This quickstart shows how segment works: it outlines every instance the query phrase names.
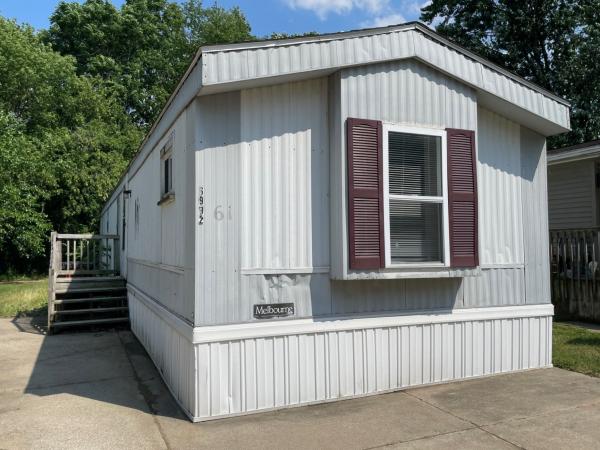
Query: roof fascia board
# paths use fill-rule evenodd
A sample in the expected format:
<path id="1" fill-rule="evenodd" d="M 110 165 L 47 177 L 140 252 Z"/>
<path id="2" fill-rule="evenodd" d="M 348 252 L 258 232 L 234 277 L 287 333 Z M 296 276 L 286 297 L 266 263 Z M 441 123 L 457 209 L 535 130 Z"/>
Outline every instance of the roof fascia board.
<path id="1" fill-rule="evenodd" d="M 419 23 L 418 22 L 416 28 L 431 38 L 452 49 L 482 64 L 483 65 L 508 77 L 519 83 L 539 92 L 548 97 L 566 106 L 571 106 L 570 102 L 538 85 L 525 79 L 518 75 L 476 54 L 467 49 L 456 44 L 443 37 L 439 34 L 427 27 Z"/>
<path id="2" fill-rule="evenodd" d="M 410 22 L 405 24 L 379 28 L 375 28 L 315 36 L 310 36 L 288 39 L 232 44 L 205 46 L 201 48 L 201 53 L 209 53 L 263 49 L 329 41 L 383 34 L 412 30 L 417 30 L 443 45 L 448 47 L 515 81 L 536 91 L 566 106 L 570 106 L 569 102 L 536 84 L 531 82 L 496 64 L 446 39 L 420 22 Z"/>
<path id="3" fill-rule="evenodd" d="M 312 36 L 303 36 L 294 38 L 246 42 L 230 44 L 223 44 L 203 46 L 200 50 L 203 54 L 217 52 L 236 51 L 288 46 L 319 42 L 323 42 L 375 35 L 417 29 L 419 25 L 424 26 L 417 22 L 408 22 L 403 24 L 349 31 L 323 34 Z"/>
<path id="4" fill-rule="evenodd" d="M 556 165 L 564 163 L 573 162 L 583 160 L 596 158 L 600 157 L 600 145 L 593 146 L 562 153 L 552 154 L 552 152 L 548 153 L 547 158 L 547 165 Z"/>

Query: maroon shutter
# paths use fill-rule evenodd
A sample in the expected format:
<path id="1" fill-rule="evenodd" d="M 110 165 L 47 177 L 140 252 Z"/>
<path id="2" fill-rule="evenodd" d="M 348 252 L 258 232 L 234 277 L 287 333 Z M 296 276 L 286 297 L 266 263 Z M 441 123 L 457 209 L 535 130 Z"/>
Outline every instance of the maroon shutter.
<path id="1" fill-rule="evenodd" d="M 347 143 L 349 214 L 349 255 L 350 269 L 376 269 L 385 266 L 384 251 L 383 191 L 382 131 L 382 123 L 378 121 L 348 118 L 347 123 Z"/>
<path id="2" fill-rule="evenodd" d="M 478 265 L 478 234 L 477 201 L 476 161 L 475 144 L 475 135 L 473 131 L 456 129 L 447 129 L 448 186 L 450 247 L 451 267 L 474 267 Z"/>

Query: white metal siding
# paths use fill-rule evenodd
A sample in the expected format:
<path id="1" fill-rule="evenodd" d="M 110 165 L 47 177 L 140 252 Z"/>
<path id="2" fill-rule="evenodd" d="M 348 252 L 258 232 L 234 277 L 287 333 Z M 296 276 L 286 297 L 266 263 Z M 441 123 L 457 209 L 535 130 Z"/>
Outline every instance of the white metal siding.
<path id="1" fill-rule="evenodd" d="M 201 324 L 234 321 L 239 317 L 238 304 L 240 297 L 240 241 L 241 237 L 240 176 L 240 96 L 239 92 L 203 97 L 196 100 L 198 115 L 195 121 L 196 149 L 195 156 L 196 178 L 196 217 L 194 222 L 196 231 L 196 305 L 195 324 Z M 199 198 L 201 192 L 203 197 L 203 212 L 199 210 Z"/>
<path id="2" fill-rule="evenodd" d="M 317 332 L 229 339 L 195 344 L 197 380 L 197 404 L 194 420 L 204 420 L 217 417 L 391 391 L 413 386 L 547 366 L 551 365 L 551 314 L 540 312 L 538 316 L 474 320 L 458 320 L 451 315 L 432 324 L 425 316 L 422 323 L 404 323 L 400 317 L 396 325 L 365 327 L 347 330 L 327 329 Z"/>
<path id="3" fill-rule="evenodd" d="M 523 229 L 521 185 L 521 159 L 520 126 L 501 116 L 485 109 L 478 108 L 478 136 L 477 140 L 478 164 L 478 209 L 479 215 L 480 259 L 481 264 L 524 264 L 523 248 Z"/>
<path id="4" fill-rule="evenodd" d="M 353 281 L 333 281 L 331 286 L 332 296 L 332 314 L 339 315 L 366 313 L 375 313 L 412 310 L 419 311 L 438 309 L 451 309 L 462 305 L 463 294 L 461 285 L 462 280 L 458 278 L 442 279 L 375 280 Z"/>
<path id="5" fill-rule="evenodd" d="M 187 151 L 186 112 L 178 116 L 174 126 L 165 136 L 148 156 L 144 163 L 131 172 L 128 186 L 132 193 L 127 204 L 128 266 L 127 280 L 130 284 L 141 290 L 175 314 L 193 324 L 194 299 L 192 287 L 194 276 L 193 267 L 186 266 L 186 254 L 189 250 L 189 230 L 186 224 L 186 211 L 193 200 L 193 188 L 189 184 L 186 167 L 188 158 Z M 167 204 L 157 205 L 161 195 L 161 166 L 160 151 L 168 139 L 173 132 L 173 189 L 175 193 L 175 200 Z M 136 204 L 139 216 L 136 223 Z"/>
<path id="6" fill-rule="evenodd" d="M 521 173 L 522 189 L 524 233 L 524 249 L 526 301 L 528 304 L 551 303 L 550 278 L 548 208 L 546 158 L 546 141 L 544 137 L 521 126 L 521 153 L 522 169 Z"/>
<path id="7" fill-rule="evenodd" d="M 564 127 L 569 128 L 568 107 L 554 99 L 450 47 L 418 30 L 412 29 L 395 29 L 374 34 L 301 43 L 290 43 L 259 48 L 204 50 L 202 58 L 203 67 L 202 80 L 203 87 L 228 83 L 237 83 L 282 76 L 314 72 L 323 74 L 341 68 L 408 58 L 416 58 L 478 89 Z"/>
<path id="8" fill-rule="evenodd" d="M 328 276 L 320 274 L 310 275 L 314 268 L 327 272 L 329 264 L 328 183 L 327 78 L 308 81 L 199 98 L 200 114 L 197 137 L 200 149 L 197 153 L 197 190 L 202 188 L 204 193 L 204 225 L 198 225 L 197 258 L 197 323 L 225 323 L 251 320 L 252 304 L 295 299 L 298 313 L 307 316 L 330 313 Z M 320 302 L 314 305 L 313 295 L 318 295 Z"/>
<path id="9" fill-rule="evenodd" d="M 529 167 L 541 163 L 539 158 L 522 156 L 519 125 L 477 106 L 474 91 L 415 60 L 349 69 L 328 79 L 318 79 L 199 98 L 195 133 L 198 187 L 204 191 L 204 225 L 198 225 L 196 313 L 195 324 L 221 324 L 252 321 L 252 304 L 294 301 L 297 317 L 305 317 L 415 310 L 525 304 L 525 282 L 521 160 Z M 348 116 L 414 123 L 427 126 L 478 129 L 479 114 L 479 197 L 482 220 L 480 234 L 483 269 L 480 277 L 442 279 L 329 282 L 329 268 L 346 260 L 345 246 L 339 236 L 346 234 L 346 221 L 337 215 L 346 203 L 343 188 L 329 200 L 328 163 L 332 154 L 331 186 L 335 189 L 345 182 L 343 123 Z M 528 187 L 528 210 L 535 210 L 543 193 L 543 182 Z M 328 227 L 328 211 L 337 222 Z M 530 280 L 532 296 L 538 281 Z M 391 102 L 389 98 L 405 98 L 404 102 Z M 330 247 L 336 256 L 329 258 Z"/>
<path id="10" fill-rule="evenodd" d="M 184 112 L 178 118 L 173 128 L 172 173 L 172 184 L 175 195 L 175 201 L 159 206 L 161 217 L 161 263 L 179 267 L 184 267 L 184 253 L 186 245 L 184 220 L 186 219 L 185 209 L 187 204 L 187 197 L 194 194 L 190 190 L 186 178 L 187 173 L 186 168 L 187 163 L 186 146 L 186 113 Z M 161 172 L 160 168 L 155 172 L 155 177 L 160 177 Z M 158 147 L 155 151 L 160 151 L 160 147 Z"/>
<path id="11" fill-rule="evenodd" d="M 380 34 L 349 39 L 290 45 L 249 50 L 210 52 L 203 53 L 203 85 L 207 85 L 251 79 L 273 77 L 298 72 L 325 70 L 343 66 L 369 63 L 375 61 L 409 57 L 413 55 L 413 31 L 395 33 Z"/>
<path id="12" fill-rule="evenodd" d="M 464 278 L 464 300 L 463 307 L 466 308 L 495 306 L 518 305 L 526 303 L 524 273 L 524 268 L 497 268 L 493 269 L 482 269 L 480 276 Z"/>
<path id="13" fill-rule="evenodd" d="M 100 233 L 105 234 L 117 234 L 118 228 L 119 211 L 118 210 L 118 195 L 105 211 L 101 219 L 100 228 Z"/>
<path id="14" fill-rule="evenodd" d="M 379 64 L 356 67 L 341 71 L 339 78 L 339 98 L 335 98 L 340 105 L 339 112 L 332 108 L 331 114 L 336 114 L 334 128 L 340 135 L 331 141 L 337 146 L 331 149 L 331 167 L 332 187 L 331 236 L 337 237 L 332 242 L 332 273 L 335 278 L 344 278 L 348 272 L 347 233 L 345 134 L 345 124 L 348 117 L 379 120 L 421 126 L 443 128 L 457 128 L 477 130 L 477 101 L 475 91 L 463 84 L 422 63 L 412 60 L 405 60 Z"/>
<path id="15" fill-rule="evenodd" d="M 321 78 L 299 83 L 290 83 L 242 91 L 241 98 L 241 146 L 239 156 L 241 160 L 242 200 L 241 222 L 242 244 L 242 270 L 263 269 L 303 269 L 329 266 L 328 228 L 329 198 L 328 174 L 329 170 L 329 143 L 327 111 L 327 78 Z"/>
<path id="16" fill-rule="evenodd" d="M 131 229 L 129 235 L 129 248 L 128 257 L 155 263 L 161 263 L 161 210 L 157 203 L 160 198 L 160 161 L 159 150 L 157 149 L 149 155 L 144 164 L 129 181 L 129 188 L 132 192 L 130 199 L 130 207 L 128 213 Z M 138 212 L 138 219 L 136 222 L 136 207 Z"/>
<path id="17" fill-rule="evenodd" d="M 193 270 L 177 268 L 130 259 L 128 265 L 128 270 L 127 281 L 149 297 L 162 305 L 172 313 L 192 324 L 193 322 L 193 315 L 194 307 L 193 296 L 186 285 L 187 280 L 193 277 Z"/>
<path id="18" fill-rule="evenodd" d="M 548 200 L 549 224 L 551 229 L 572 228 L 582 228 L 595 226 L 594 208 L 595 194 L 594 163 L 592 159 L 548 166 Z"/>
<path id="19" fill-rule="evenodd" d="M 343 70 L 341 74 L 341 91 L 342 119 L 353 117 L 374 119 L 392 122 L 445 128 L 449 127 L 475 130 L 477 125 L 477 107 L 475 91 L 458 81 L 424 64 L 414 60 L 407 60 L 356 67 Z"/>

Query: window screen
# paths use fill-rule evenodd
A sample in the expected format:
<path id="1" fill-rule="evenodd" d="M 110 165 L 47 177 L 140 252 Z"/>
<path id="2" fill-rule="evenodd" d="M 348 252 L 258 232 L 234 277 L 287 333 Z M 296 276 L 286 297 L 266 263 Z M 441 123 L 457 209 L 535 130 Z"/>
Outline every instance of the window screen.
<path id="1" fill-rule="evenodd" d="M 444 261 L 443 240 L 443 206 L 441 137 L 437 136 L 395 132 L 389 132 L 388 138 L 389 224 L 390 254 L 392 263 L 424 263 L 429 262 L 440 263 Z"/>

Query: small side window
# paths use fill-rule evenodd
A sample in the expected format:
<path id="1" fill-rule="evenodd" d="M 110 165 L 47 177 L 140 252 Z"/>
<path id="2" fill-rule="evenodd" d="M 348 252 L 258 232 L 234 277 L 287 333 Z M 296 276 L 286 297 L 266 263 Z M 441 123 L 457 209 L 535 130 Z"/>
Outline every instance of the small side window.
<path id="1" fill-rule="evenodd" d="M 174 200 L 175 196 L 173 185 L 173 135 L 172 135 L 160 151 L 161 183 L 161 197 L 158 203 L 160 205 Z"/>
<path id="2" fill-rule="evenodd" d="M 168 156 L 162 160 L 163 166 L 163 195 L 172 192 L 172 156 Z"/>

